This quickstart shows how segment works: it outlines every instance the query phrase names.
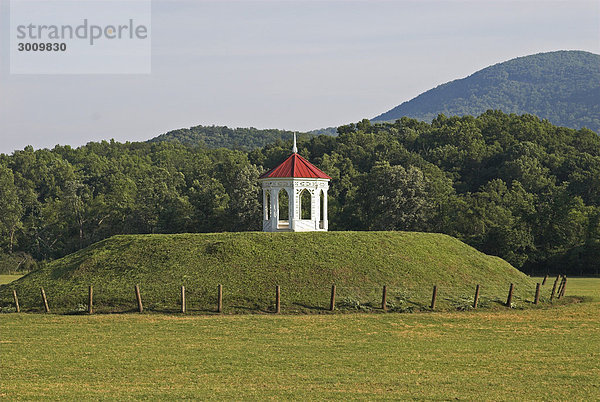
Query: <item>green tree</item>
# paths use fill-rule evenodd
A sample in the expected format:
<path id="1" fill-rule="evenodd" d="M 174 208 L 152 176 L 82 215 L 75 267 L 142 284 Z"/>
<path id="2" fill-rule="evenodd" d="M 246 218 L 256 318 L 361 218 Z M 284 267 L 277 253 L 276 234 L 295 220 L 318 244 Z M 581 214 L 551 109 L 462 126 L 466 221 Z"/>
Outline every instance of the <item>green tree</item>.
<path id="1" fill-rule="evenodd" d="M 449 232 L 481 250 L 489 254 L 500 256 L 519 268 L 527 261 L 528 257 L 535 249 L 532 229 L 527 223 L 526 219 L 534 213 L 534 197 L 525 191 L 519 182 L 514 182 L 510 189 L 501 179 L 494 179 L 481 188 L 478 192 L 454 199 L 450 214 L 452 217 Z"/>
<path id="2" fill-rule="evenodd" d="M 260 199 L 261 188 L 258 182 L 259 172 L 258 168 L 254 165 L 248 164 L 236 170 L 235 174 L 231 176 L 228 195 L 229 195 L 229 202 L 226 214 L 230 223 L 229 229 L 233 231 L 248 230 L 261 230 L 262 215 Z"/>
<path id="3" fill-rule="evenodd" d="M 374 230 L 414 230 L 426 226 L 433 212 L 435 203 L 428 191 L 428 184 L 421 170 L 416 167 L 390 166 L 386 161 L 376 164 L 366 178 L 361 193 L 364 197 L 363 207 L 366 211 L 365 216 L 367 228 Z"/>
<path id="4" fill-rule="evenodd" d="M 88 212 L 90 206 L 91 194 L 90 189 L 79 181 L 75 180 L 67 182 L 61 196 L 61 214 L 65 222 L 67 222 L 76 229 L 77 237 L 77 249 L 84 248 L 84 229 L 90 218 Z"/>
<path id="5" fill-rule="evenodd" d="M 15 243 L 16 231 L 22 228 L 22 220 L 23 208 L 18 196 L 18 192 L 14 182 L 14 177 L 12 171 L 4 166 L 0 165 L 0 233 L 3 237 L 8 235 L 8 251 L 12 254 Z"/>
<path id="6" fill-rule="evenodd" d="M 217 179 L 206 176 L 201 176 L 194 180 L 189 191 L 189 196 L 190 202 L 193 208 L 193 215 L 191 231 L 207 232 L 224 230 L 224 219 L 229 200 L 229 196 L 226 192 L 224 187 Z"/>

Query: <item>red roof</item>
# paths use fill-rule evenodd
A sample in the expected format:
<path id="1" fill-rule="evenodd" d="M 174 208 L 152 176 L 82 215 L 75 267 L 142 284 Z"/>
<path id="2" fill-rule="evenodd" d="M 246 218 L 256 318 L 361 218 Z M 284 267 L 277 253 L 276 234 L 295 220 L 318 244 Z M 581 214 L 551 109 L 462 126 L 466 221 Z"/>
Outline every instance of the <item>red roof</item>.
<path id="1" fill-rule="evenodd" d="M 260 176 L 259 179 L 272 178 L 309 178 L 332 179 L 328 175 L 313 165 L 297 153 L 294 153 L 278 166 Z"/>

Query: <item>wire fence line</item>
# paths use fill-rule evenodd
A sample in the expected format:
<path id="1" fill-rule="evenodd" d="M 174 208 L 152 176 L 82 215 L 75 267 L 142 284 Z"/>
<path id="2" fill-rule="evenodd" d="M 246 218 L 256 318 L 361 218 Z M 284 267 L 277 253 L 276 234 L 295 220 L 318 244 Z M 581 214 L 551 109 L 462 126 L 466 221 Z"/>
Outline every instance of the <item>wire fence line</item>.
<path id="1" fill-rule="evenodd" d="M 77 314 L 139 312 L 147 311 L 169 313 L 238 313 L 249 312 L 278 314 L 282 312 L 294 313 L 311 311 L 318 312 L 353 311 L 407 312 L 445 310 L 469 310 L 501 305 L 511 308 L 517 308 L 551 302 L 565 297 L 567 282 L 567 275 L 558 275 L 554 280 L 546 275 L 541 283 L 537 283 L 533 297 L 525 296 L 516 293 L 514 283 L 507 287 L 506 296 L 486 294 L 484 288 L 478 284 L 469 292 L 447 294 L 442 286 L 433 285 L 431 289 L 431 299 L 423 300 L 423 293 L 418 296 L 411 292 L 393 288 L 386 285 L 379 287 L 349 287 L 334 285 L 326 287 L 308 299 L 318 299 L 320 303 L 308 303 L 296 292 L 290 296 L 286 295 L 286 289 L 276 285 L 271 289 L 261 289 L 254 298 L 244 297 L 233 297 L 223 285 L 219 284 L 211 295 L 207 290 L 198 291 L 183 285 L 177 289 L 162 289 L 160 297 L 146 298 L 143 287 L 138 284 L 131 286 L 130 290 L 116 297 L 112 295 L 108 299 L 101 286 L 88 285 L 86 294 L 81 288 L 72 289 L 71 300 L 80 300 L 77 304 L 65 306 L 65 301 L 54 308 L 52 294 L 47 292 L 43 286 L 39 288 L 39 302 L 20 303 L 16 288 L 12 290 L 13 301 L 11 306 L 2 306 L 2 312 L 35 312 Z"/>

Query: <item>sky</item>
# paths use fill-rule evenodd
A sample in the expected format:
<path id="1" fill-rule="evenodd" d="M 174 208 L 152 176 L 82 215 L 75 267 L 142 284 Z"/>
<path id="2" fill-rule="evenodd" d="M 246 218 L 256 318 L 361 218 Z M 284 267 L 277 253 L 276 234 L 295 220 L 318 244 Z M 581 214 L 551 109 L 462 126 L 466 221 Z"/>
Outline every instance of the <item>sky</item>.
<path id="1" fill-rule="evenodd" d="M 520 56 L 555 50 L 583 50 L 600 54 L 600 1 L 481 1 L 346 1 L 287 0 L 251 1 L 152 1 L 151 24 L 151 72 L 147 74 L 81 74 L 59 75 L 11 74 L 9 64 L 9 0 L 0 0 L 0 153 L 11 153 L 28 145 L 38 148 L 51 148 L 57 144 L 77 146 L 100 140 L 143 141 L 174 129 L 199 125 L 307 130 L 341 125 L 373 117 L 438 85 L 467 76 L 482 68 Z"/>

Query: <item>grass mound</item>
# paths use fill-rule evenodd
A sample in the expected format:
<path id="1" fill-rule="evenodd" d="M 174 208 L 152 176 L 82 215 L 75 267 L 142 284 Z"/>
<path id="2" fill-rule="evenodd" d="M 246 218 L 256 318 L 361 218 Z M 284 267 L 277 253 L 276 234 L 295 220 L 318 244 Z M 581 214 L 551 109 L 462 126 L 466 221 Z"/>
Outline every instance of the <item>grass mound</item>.
<path id="1" fill-rule="evenodd" d="M 7 285 L 0 286 L 0 307 L 4 312 L 13 309 L 12 290 L 16 288 L 23 311 L 38 311 L 42 309 L 40 287 L 44 287 L 52 312 L 74 312 L 87 310 L 87 286 L 94 285 L 94 311 L 130 311 L 136 308 L 134 284 L 140 285 L 145 310 L 170 312 L 179 310 L 181 284 L 185 286 L 188 311 L 206 312 L 215 310 L 218 283 L 224 286 L 223 300 L 225 312 L 265 312 L 273 309 L 275 284 L 281 286 L 283 312 L 321 312 L 328 307 L 331 285 L 336 283 L 338 307 L 343 310 L 368 310 L 380 307 L 382 286 L 387 284 L 389 311 L 406 311 L 427 309 L 430 302 L 432 286 L 438 285 L 438 309 L 468 308 L 472 301 L 475 285 L 481 284 L 481 307 L 492 306 L 505 299 L 510 282 L 516 284 L 514 301 L 518 304 L 531 299 L 535 288 L 535 282 L 500 258 L 486 255 L 450 236 L 430 233 L 398 232 L 254 233 L 237 233 L 115 236 L 51 263 Z"/>

